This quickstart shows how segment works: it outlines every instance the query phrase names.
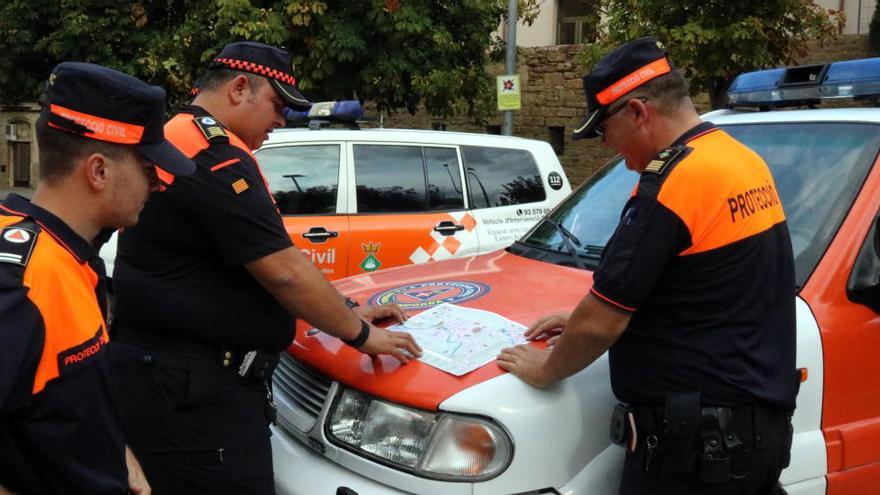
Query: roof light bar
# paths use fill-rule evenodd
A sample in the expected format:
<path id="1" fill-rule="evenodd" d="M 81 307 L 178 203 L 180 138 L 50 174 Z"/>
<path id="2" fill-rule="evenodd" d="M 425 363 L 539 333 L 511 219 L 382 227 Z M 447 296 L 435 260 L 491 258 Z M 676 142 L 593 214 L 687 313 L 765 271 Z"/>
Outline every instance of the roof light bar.
<path id="1" fill-rule="evenodd" d="M 358 100 L 345 100 L 341 101 L 314 102 L 308 111 L 295 111 L 288 108 L 284 110 L 285 117 L 290 123 L 299 124 L 309 124 L 309 127 L 318 127 L 322 124 L 337 123 L 347 123 L 352 124 L 363 117 L 363 108 Z"/>
<path id="2" fill-rule="evenodd" d="M 751 107 L 768 108 L 818 104 L 821 100 L 840 98 L 880 98 L 880 58 L 873 58 L 824 64 L 772 69 L 745 73 L 737 77 L 728 90 L 729 107 Z"/>

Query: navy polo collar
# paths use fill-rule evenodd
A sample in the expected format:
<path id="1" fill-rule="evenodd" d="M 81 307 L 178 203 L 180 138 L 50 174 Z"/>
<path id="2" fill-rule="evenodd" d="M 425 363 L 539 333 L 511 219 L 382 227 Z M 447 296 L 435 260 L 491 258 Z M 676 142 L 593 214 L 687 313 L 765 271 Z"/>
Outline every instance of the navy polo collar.
<path id="1" fill-rule="evenodd" d="M 61 243 L 67 250 L 73 254 L 80 263 L 85 263 L 98 256 L 97 250 L 87 241 L 80 236 L 58 217 L 17 194 L 9 194 L 2 205 L 2 209 L 16 215 L 30 217 L 39 224 L 41 228 Z"/>

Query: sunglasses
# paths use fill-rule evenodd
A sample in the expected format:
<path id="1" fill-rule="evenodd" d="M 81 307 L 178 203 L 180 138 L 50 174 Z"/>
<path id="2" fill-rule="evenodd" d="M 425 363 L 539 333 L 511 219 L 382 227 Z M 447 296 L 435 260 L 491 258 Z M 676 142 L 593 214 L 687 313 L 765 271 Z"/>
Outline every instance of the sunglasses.
<path id="1" fill-rule="evenodd" d="M 637 99 L 645 103 L 649 98 L 642 96 L 637 97 L 627 98 L 622 104 L 618 106 L 613 110 L 609 111 L 603 119 L 597 125 L 595 129 L 595 133 L 600 137 L 604 135 L 605 131 L 605 124 L 611 117 L 627 107 L 630 100 Z"/>

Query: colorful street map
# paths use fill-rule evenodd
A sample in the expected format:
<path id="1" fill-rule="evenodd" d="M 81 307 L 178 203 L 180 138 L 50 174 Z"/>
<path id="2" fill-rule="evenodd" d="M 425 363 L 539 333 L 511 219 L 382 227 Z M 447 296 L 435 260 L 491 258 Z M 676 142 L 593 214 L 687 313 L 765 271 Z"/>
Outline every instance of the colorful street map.
<path id="1" fill-rule="evenodd" d="M 492 312 L 462 307 L 452 304 L 441 304 L 412 317 L 402 324 L 389 327 L 389 329 L 410 332 L 424 351 L 420 361 L 457 376 L 466 374 L 494 360 L 501 349 L 526 342 L 523 335 L 526 327 Z"/>

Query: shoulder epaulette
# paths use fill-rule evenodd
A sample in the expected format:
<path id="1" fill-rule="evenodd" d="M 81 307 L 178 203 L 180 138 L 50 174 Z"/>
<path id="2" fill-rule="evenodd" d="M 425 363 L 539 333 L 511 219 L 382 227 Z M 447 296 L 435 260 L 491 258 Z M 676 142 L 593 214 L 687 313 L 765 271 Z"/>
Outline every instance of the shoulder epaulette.
<path id="1" fill-rule="evenodd" d="M 29 261 L 39 233 L 39 226 L 33 221 L 29 219 L 24 220 L 8 226 L 0 230 L 0 263 L 8 263 L 25 267 Z"/>
<path id="2" fill-rule="evenodd" d="M 675 161 L 679 156 L 683 154 L 686 149 L 683 145 L 679 147 L 671 147 L 663 150 L 652 160 L 648 164 L 644 170 L 644 173 L 649 173 L 659 175 L 663 175 L 664 171 L 666 171 L 669 165 Z"/>
<path id="3" fill-rule="evenodd" d="M 198 128 L 209 142 L 216 141 L 228 141 L 228 137 L 226 132 L 222 125 L 219 124 L 214 118 L 207 116 L 195 117 L 194 122 Z"/>

